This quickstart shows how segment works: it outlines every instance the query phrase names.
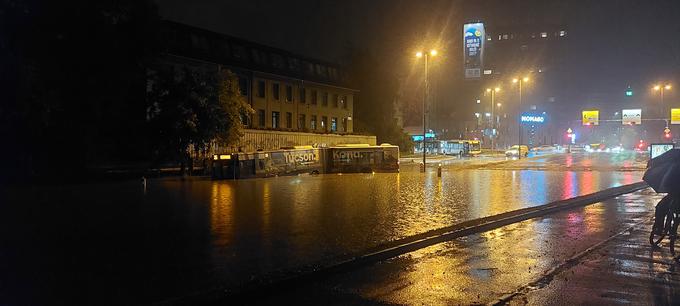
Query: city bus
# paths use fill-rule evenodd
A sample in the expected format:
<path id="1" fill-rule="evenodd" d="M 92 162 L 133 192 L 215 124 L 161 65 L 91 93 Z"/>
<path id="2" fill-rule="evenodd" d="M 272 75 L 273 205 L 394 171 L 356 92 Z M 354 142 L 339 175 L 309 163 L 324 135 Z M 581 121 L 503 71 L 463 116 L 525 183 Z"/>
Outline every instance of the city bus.
<path id="1" fill-rule="evenodd" d="M 481 142 L 478 140 L 441 140 L 440 143 L 440 148 L 439 153 L 449 155 L 470 156 L 474 156 L 481 153 Z"/>
<path id="2" fill-rule="evenodd" d="M 358 145 L 341 145 L 329 148 L 327 154 L 325 172 L 330 173 L 374 172 L 399 172 L 399 147 L 387 144 L 381 144 L 380 146 Z"/>
<path id="3" fill-rule="evenodd" d="M 235 179 L 292 175 L 307 173 L 311 174 L 330 173 L 388 172 L 399 172 L 399 150 L 398 146 L 383 144 L 379 146 L 373 146 L 366 144 L 352 144 L 350 145 L 342 145 L 326 148 L 314 148 L 310 146 L 299 146 L 277 150 L 261 151 L 246 153 L 236 153 L 214 154 L 212 165 L 212 177 L 218 179 L 223 178 Z"/>

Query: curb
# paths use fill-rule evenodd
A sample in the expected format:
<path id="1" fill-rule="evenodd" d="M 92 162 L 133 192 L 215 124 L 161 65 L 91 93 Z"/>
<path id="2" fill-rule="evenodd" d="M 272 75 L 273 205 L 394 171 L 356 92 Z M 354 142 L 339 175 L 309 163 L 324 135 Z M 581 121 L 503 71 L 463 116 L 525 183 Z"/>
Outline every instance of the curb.
<path id="1" fill-rule="evenodd" d="M 327 266 L 319 267 L 309 271 L 303 271 L 296 275 L 278 279 L 263 280 L 263 279 L 252 281 L 239 288 L 233 289 L 218 289 L 178 298 L 164 301 L 158 304 L 185 304 L 212 303 L 229 300 L 254 299 L 265 294 L 293 288 L 302 283 L 325 278 L 338 273 L 344 272 L 411 252 L 430 246 L 462 237 L 491 230 L 508 225 L 567 209 L 586 206 L 621 195 L 634 192 L 649 187 L 644 181 L 606 189 L 594 193 L 533 207 L 516 210 L 495 215 L 462 222 L 454 225 L 430 231 L 383 244 L 374 248 L 363 254 L 341 260 Z"/>

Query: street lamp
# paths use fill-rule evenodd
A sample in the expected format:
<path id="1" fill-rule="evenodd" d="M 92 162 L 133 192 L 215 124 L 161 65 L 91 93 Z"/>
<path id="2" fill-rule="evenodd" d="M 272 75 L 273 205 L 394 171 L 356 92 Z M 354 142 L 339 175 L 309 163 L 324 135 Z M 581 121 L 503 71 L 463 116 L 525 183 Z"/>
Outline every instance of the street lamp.
<path id="1" fill-rule="evenodd" d="M 667 90 L 671 90 L 672 86 L 670 84 L 662 85 L 659 84 L 654 86 L 653 89 L 660 92 L 660 98 L 661 102 L 660 103 L 661 114 L 663 117 L 664 109 L 664 92 Z"/>
<path id="2" fill-rule="evenodd" d="M 426 130 L 427 132 L 426 125 L 426 106 L 428 98 L 429 91 L 428 68 L 428 60 L 430 56 L 437 56 L 437 51 L 433 49 L 428 52 L 417 51 L 415 55 L 418 58 L 424 57 L 424 86 L 423 109 L 423 115 L 422 119 L 423 127 L 423 149 L 422 156 L 423 164 L 422 171 L 425 172 L 426 162 Z"/>
<path id="3" fill-rule="evenodd" d="M 494 88 L 488 88 L 486 89 L 487 93 L 491 93 L 491 128 L 492 134 L 490 135 L 491 143 L 491 149 L 494 150 L 494 137 L 493 133 L 495 129 L 494 109 L 495 103 L 495 94 L 501 90 L 498 86 Z"/>
<path id="4" fill-rule="evenodd" d="M 518 159 L 521 159 L 521 153 L 522 131 L 521 116 L 522 94 L 522 87 L 523 83 L 525 83 L 529 81 L 529 77 L 525 77 L 521 78 L 515 78 L 511 81 L 518 84 L 519 93 L 518 112 L 518 146 Z"/>

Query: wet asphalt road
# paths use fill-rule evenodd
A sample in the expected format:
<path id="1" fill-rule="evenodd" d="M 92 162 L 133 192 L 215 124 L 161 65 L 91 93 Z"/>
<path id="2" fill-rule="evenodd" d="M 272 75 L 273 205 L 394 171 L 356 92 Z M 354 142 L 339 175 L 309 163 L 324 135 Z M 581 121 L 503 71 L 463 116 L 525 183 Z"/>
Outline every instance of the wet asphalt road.
<path id="1" fill-rule="evenodd" d="M 356 254 L 382 243 L 468 220 L 521 208 L 534 206 L 641 180 L 644 156 L 632 154 L 561 154 L 516 161 L 501 159 L 485 161 L 474 160 L 444 164 L 442 179 L 437 178 L 433 166 L 425 173 L 419 173 L 417 164 L 403 164 L 401 173 L 303 176 L 235 181 L 181 180 L 169 179 L 151 180 L 145 192 L 138 181 L 68 185 L 47 185 L 2 189 L 0 212 L 0 302 L 11 304 L 57 304 L 61 301 L 94 304 L 121 304 L 165 301 L 218 288 L 227 288 L 258 278 L 285 275 L 333 261 L 349 254 Z M 480 251 L 470 248 L 471 255 Z"/>
<path id="2" fill-rule="evenodd" d="M 648 292 L 655 273 L 665 272 L 652 266 L 673 265 L 667 249 L 654 253 L 646 240 L 653 208 L 661 197 L 647 189 L 591 205 L 517 223 L 494 230 L 457 239 L 429 247 L 369 266 L 299 287 L 290 292 L 252 301 L 253 304 L 272 305 L 284 300 L 291 304 L 362 305 L 463 305 L 492 303 L 517 290 L 524 289 L 523 293 L 509 300 L 510 304 L 532 304 L 536 305 L 557 304 L 625 304 L 634 301 L 645 304 L 665 299 L 671 286 L 657 286 L 658 296 Z M 619 239 L 620 248 L 632 248 L 626 239 L 634 240 L 632 249 L 656 260 L 639 263 L 633 258 L 620 257 L 609 260 L 606 250 L 596 254 L 597 259 L 607 261 L 600 273 L 609 273 L 613 281 L 615 275 L 639 273 L 628 277 L 629 286 L 620 281 L 600 290 L 596 278 L 606 283 L 606 277 L 593 277 L 580 283 L 581 288 L 574 288 L 568 283 L 570 278 L 577 278 L 570 269 L 563 273 L 554 273 L 556 280 L 548 272 L 576 255 L 618 233 L 640 223 L 645 223 L 634 239 L 627 233 Z M 606 297 L 629 297 L 639 293 L 628 290 L 634 283 L 644 295 L 639 299 L 615 299 Z M 546 282 L 534 283 L 545 275 Z"/>

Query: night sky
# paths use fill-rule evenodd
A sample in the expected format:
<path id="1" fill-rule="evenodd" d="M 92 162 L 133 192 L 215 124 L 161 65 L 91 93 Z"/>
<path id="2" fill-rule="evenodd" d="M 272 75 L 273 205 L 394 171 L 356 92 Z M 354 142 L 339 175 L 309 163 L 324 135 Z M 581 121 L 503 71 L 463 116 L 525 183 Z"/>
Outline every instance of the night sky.
<path id="1" fill-rule="evenodd" d="M 301 54 L 342 63 L 351 48 L 364 48 L 393 64 L 393 72 L 409 82 L 419 79 L 412 54 L 422 45 L 437 45 L 444 55 L 437 66 L 438 89 L 437 99 L 446 100 L 450 112 L 455 113 L 468 104 L 458 92 L 472 93 L 487 85 L 480 82 L 463 82 L 461 65 L 462 58 L 461 41 L 462 24 L 467 21 L 482 20 L 490 26 L 506 26 L 542 23 L 565 24 L 569 31 L 569 54 L 566 59 L 569 70 L 556 76 L 565 94 L 561 102 L 587 107 L 617 107 L 627 85 L 632 85 L 641 104 L 655 98 L 649 90 L 652 84 L 661 80 L 679 80 L 680 57 L 680 0 L 609 0 L 531 1 L 506 0 L 490 1 L 361 1 L 305 0 L 283 1 L 252 0 L 248 1 L 200 1 L 158 0 L 160 13 L 165 18 L 293 51 Z M 675 99 L 670 92 L 669 99 Z"/>

